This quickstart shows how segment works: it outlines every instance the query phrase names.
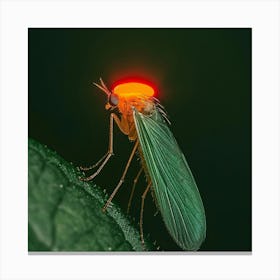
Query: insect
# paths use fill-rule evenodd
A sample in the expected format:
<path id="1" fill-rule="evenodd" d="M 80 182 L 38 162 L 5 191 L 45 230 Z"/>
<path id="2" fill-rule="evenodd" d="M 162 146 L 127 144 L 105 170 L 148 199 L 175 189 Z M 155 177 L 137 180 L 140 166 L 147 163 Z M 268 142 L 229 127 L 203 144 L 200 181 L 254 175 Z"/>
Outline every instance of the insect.
<path id="1" fill-rule="evenodd" d="M 107 103 L 104 107 L 108 110 L 116 110 L 116 113 L 112 112 L 110 115 L 109 147 L 107 153 L 95 164 L 89 167 L 79 167 L 83 170 L 90 170 L 97 167 L 96 172 L 89 176 L 81 179 L 85 181 L 91 180 L 99 174 L 113 154 L 113 124 L 116 123 L 121 132 L 128 136 L 129 140 L 135 143 L 123 173 L 119 182 L 103 208 L 104 212 L 123 183 L 130 164 L 137 151 L 141 159 L 142 166 L 134 181 L 135 184 L 143 171 L 147 181 L 147 185 L 142 197 L 140 215 L 140 237 L 143 245 L 144 244 L 143 231 L 143 213 L 145 197 L 149 191 L 152 191 L 155 200 L 167 229 L 174 240 L 183 250 L 198 250 L 205 238 L 206 234 L 206 221 L 204 207 L 197 187 L 193 176 L 185 158 L 178 145 L 170 129 L 170 123 L 163 107 L 158 100 L 153 96 L 155 91 L 152 87 L 145 83 L 134 81 L 119 83 L 110 91 L 100 77 L 100 84 L 93 83 L 107 95 Z M 131 196 L 128 203 L 130 207 Z"/>

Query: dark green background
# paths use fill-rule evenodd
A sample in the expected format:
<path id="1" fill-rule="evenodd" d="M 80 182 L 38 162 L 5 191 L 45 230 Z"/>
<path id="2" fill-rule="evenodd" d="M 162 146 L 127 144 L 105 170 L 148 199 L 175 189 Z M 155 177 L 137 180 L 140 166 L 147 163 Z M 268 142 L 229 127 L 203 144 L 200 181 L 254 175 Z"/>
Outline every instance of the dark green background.
<path id="1" fill-rule="evenodd" d="M 207 237 L 200 250 L 208 251 L 251 251 L 251 29 L 34 29 L 28 30 L 29 128 L 29 136 L 47 145 L 75 165 L 88 165 L 96 161 L 106 152 L 108 143 L 109 113 L 104 108 L 106 100 L 105 95 L 91 84 L 102 77 L 109 86 L 118 79 L 128 76 L 139 76 L 149 80 L 158 87 L 158 97 L 168 112 L 172 125 L 172 130 L 193 172 L 205 206 L 207 221 Z M 95 180 L 97 184 L 105 188 L 109 194 L 118 182 L 132 146 L 124 135 L 115 129 L 115 155 Z M 159 215 L 154 216 L 156 210 L 150 194 L 147 199 L 144 214 L 144 231 L 149 234 L 151 240 L 157 240 L 163 250 L 179 250 L 168 234 Z M 126 209 L 133 178 L 137 173 L 139 162 L 135 160 L 132 165 L 124 184 L 114 200 Z M 145 188 L 145 180 L 140 180 L 133 202 L 131 216 L 135 218 L 135 223 L 139 223 L 139 215 L 141 195 Z"/>

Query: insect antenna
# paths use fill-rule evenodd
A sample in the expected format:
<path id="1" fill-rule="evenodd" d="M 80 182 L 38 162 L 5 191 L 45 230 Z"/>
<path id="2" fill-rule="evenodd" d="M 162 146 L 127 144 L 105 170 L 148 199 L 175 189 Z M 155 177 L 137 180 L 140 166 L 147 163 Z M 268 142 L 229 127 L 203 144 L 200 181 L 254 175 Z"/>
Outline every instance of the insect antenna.
<path id="1" fill-rule="evenodd" d="M 109 93 L 110 91 L 107 87 L 103 81 L 101 77 L 100 78 L 100 82 L 104 89 L 105 88 Z"/>
<path id="2" fill-rule="evenodd" d="M 101 85 L 94 82 L 93 83 L 94 85 L 98 87 L 98 88 L 104 92 L 105 92 L 108 97 L 108 99 L 111 94 L 111 92 L 107 87 L 103 81 L 101 77 L 100 80 Z"/>

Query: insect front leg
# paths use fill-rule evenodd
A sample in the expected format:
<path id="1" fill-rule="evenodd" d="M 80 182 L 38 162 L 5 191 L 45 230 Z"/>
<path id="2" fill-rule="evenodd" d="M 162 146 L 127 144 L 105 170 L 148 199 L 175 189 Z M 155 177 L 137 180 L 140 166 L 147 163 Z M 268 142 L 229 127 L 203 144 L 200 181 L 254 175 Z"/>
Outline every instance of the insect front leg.
<path id="1" fill-rule="evenodd" d="M 113 154 L 113 122 L 115 121 L 120 129 L 122 130 L 120 127 L 120 120 L 117 115 L 116 116 L 113 112 L 110 116 L 110 120 L 109 137 L 109 145 L 107 153 L 96 163 L 93 165 L 89 167 L 80 167 L 80 169 L 84 171 L 93 169 L 94 168 L 100 165 L 100 166 L 95 173 L 88 177 L 83 178 L 79 178 L 83 181 L 89 181 L 95 178 L 100 172 L 109 160 L 110 158 Z"/>
<path id="2" fill-rule="evenodd" d="M 119 189 L 120 187 L 123 183 L 127 172 L 131 162 L 134 156 L 136 151 L 139 144 L 139 142 L 137 141 L 134 146 L 127 163 L 124 171 L 120 180 L 118 184 L 107 201 L 103 208 L 102 207 L 103 212 L 106 211 L 107 208 L 111 202 L 113 198 Z"/>
<path id="3" fill-rule="evenodd" d="M 87 171 L 93 169 L 99 165 L 100 165 L 101 162 L 106 158 L 109 153 L 109 151 L 105 154 L 104 155 L 96 164 L 95 162 L 95 164 L 88 167 L 86 167 L 80 166 L 79 169 L 83 171 Z"/>

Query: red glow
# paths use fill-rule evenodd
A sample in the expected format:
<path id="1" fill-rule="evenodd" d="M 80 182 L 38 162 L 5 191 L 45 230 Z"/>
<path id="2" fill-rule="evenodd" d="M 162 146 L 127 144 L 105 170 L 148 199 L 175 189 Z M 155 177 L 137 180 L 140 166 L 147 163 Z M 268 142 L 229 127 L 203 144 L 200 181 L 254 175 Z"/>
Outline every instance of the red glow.
<path id="1" fill-rule="evenodd" d="M 154 96 L 157 91 L 155 85 L 153 84 L 149 81 L 143 78 L 137 77 L 127 77 L 122 79 L 121 79 L 113 83 L 112 87 L 111 87 L 113 92 L 119 95 L 126 96 L 131 96 L 139 94 L 143 94 L 147 96 L 147 97 L 152 96 Z"/>

